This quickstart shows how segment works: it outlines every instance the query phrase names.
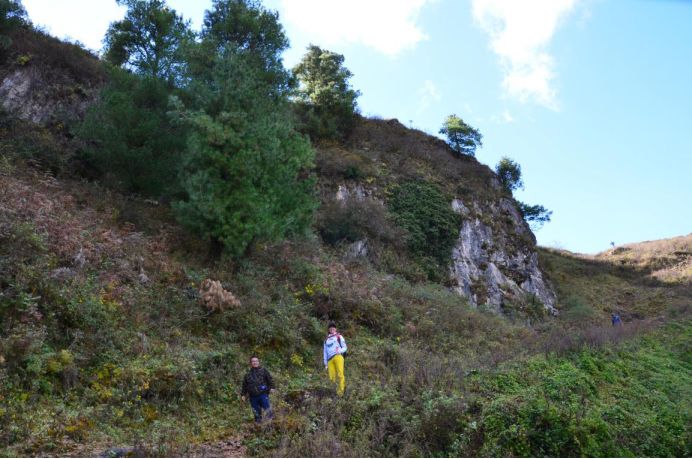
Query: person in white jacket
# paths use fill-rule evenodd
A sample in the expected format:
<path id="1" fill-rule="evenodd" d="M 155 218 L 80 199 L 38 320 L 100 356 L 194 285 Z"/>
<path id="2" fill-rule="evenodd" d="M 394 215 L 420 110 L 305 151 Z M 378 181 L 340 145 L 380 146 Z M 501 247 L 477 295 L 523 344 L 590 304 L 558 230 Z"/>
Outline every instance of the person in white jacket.
<path id="1" fill-rule="evenodd" d="M 335 323 L 331 322 L 328 326 L 328 335 L 324 343 L 323 350 L 323 358 L 325 367 L 328 371 L 329 377 L 332 383 L 337 383 L 337 395 L 342 396 L 345 390 L 344 355 L 347 350 L 346 340 L 338 333 Z"/>

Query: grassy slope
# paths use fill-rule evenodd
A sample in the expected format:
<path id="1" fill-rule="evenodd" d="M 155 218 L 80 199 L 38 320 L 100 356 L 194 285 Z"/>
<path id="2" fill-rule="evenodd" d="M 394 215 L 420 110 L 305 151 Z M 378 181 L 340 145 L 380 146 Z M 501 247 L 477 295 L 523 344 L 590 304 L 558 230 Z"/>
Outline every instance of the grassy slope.
<path id="1" fill-rule="evenodd" d="M 251 259 L 234 266 L 198 255 L 202 248 L 170 222 L 166 209 L 127 199 L 90 185 L 59 181 L 5 161 L 0 179 L 2 366 L 0 452 L 4 454 L 94 454 L 112 445 L 139 445 L 150 454 L 191 454 L 196 444 L 241 436 L 250 454 L 321 455 L 688 455 L 690 414 L 689 285 L 665 285 L 629 267 L 542 250 L 541 259 L 558 290 L 563 315 L 526 327 L 520 318 L 512 321 L 469 308 L 442 286 L 389 278 L 365 262 L 345 266 L 336 252 L 310 239 L 257 248 Z M 274 400 L 278 418 L 270 428 L 255 432 L 248 426 L 249 410 L 235 395 L 249 353 L 258 352 L 277 377 L 281 390 Z M 347 363 L 349 390 L 344 400 L 333 400 L 319 363 L 324 311 L 342 310 L 341 320 L 353 351 Z M 239 309 L 209 316 L 196 302 L 194 290 L 205 276 L 221 279 L 244 303 Z M 622 313 L 626 326 L 613 331 L 607 317 L 614 303 Z M 80 269 L 73 258 L 81 249 L 85 262 Z M 55 271 L 68 265 L 74 272 Z"/>
<path id="2" fill-rule="evenodd" d="M 667 260 L 690 247 L 663 248 L 657 244 L 594 258 L 542 249 L 539 259 L 559 292 L 559 318 L 528 317 L 520 310 L 507 319 L 471 308 L 441 285 L 426 282 L 417 267 L 384 237 L 370 259 L 346 263 L 341 248 L 324 246 L 316 236 L 259 247 L 242 263 L 206 257 L 206 248 L 175 225 L 167 208 L 125 197 L 94 185 L 55 178 L 26 165 L 26 160 L 56 172 L 66 169 L 66 145 L 47 130 L 0 119 L 0 455 L 96 455 L 110 446 L 139 446 L 141 454 L 187 455 L 207 451 L 221 439 L 241 438 L 250 455 L 656 455 L 689 456 L 691 413 L 689 305 L 692 297 L 687 270 L 653 278 L 648 273 L 671 268 Z M 347 145 L 321 145 L 317 161 L 323 200 L 334 194 L 336 184 L 358 179 L 382 198 L 401 181 L 421 178 L 436 183 L 447 195 L 494 203 L 501 195 L 490 170 L 473 159 L 453 157 L 443 143 L 393 121 L 373 120 L 359 124 Z M 18 46 L 0 75 L 30 65 L 49 70 L 44 79 L 69 100 L 105 77 L 97 60 L 74 47 L 44 35 L 29 34 L 14 41 Z M 249 354 L 258 353 L 274 374 L 280 389 L 273 401 L 278 416 L 272 426 L 253 430 L 249 408 L 236 397 Z M 326 316 L 337 318 L 352 350 L 347 362 L 348 390 L 344 399 L 334 399 L 319 360 Z M 221 280 L 243 303 L 239 308 L 211 315 L 198 304 L 196 289 L 205 277 Z M 617 330 L 609 326 L 609 311 L 618 309 L 626 324 Z M 373 233 L 397 238 L 391 228 L 370 228 Z"/>
<path id="3" fill-rule="evenodd" d="M 655 241 L 649 241 L 633 244 L 627 244 L 599 254 L 595 258 L 624 266 L 628 266 L 650 274 L 654 277 L 666 283 L 678 283 L 682 284 L 692 282 L 692 234 L 685 236 Z"/>

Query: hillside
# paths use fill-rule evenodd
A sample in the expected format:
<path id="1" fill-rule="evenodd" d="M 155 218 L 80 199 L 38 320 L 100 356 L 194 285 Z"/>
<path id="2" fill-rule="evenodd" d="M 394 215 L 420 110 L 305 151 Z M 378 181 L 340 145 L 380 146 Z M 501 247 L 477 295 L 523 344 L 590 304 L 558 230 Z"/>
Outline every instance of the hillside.
<path id="1" fill-rule="evenodd" d="M 606 260 L 611 263 L 634 268 L 647 273 L 662 281 L 670 283 L 692 283 L 692 234 L 675 238 L 622 245 L 596 255 L 595 259 Z"/>
<path id="2" fill-rule="evenodd" d="M 374 456 L 690 456 L 692 414 L 692 368 L 689 356 L 691 284 L 682 277 L 660 277 L 661 261 L 687 249 L 676 244 L 642 246 L 634 263 L 603 255 L 594 258 L 538 248 L 512 197 L 502 190 L 493 171 L 472 158 L 455 156 L 444 142 L 391 120 L 361 119 L 345 141 L 315 143 L 318 207 L 310 232 L 273 243 L 258 242 L 240 259 L 216 254 L 205 241 L 177 224 L 169 204 L 124 193 L 85 177 L 70 129 L 88 96 L 57 100 L 70 117 L 34 117 L 34 91 L 15 96 L 0 120 L 0 456 L 94 456 L 116 447 L 133 455 Z M 271 398 L 277 415 L 272 423 L 254 427 L 248 406 L 238 398 L 240 380 L 253 353 L 273 372 L 279 391 Z M 328 320 L 336 320 L 349 345 L 346 396 L 335 398 L 321 363 L 321 346 Z M 36 58 L 22 65 L 22 75 L 60 74 L 42 87 L 41 97 L 62 94 L 51 84 L 69 88 L 75 77 Z M 205 279 L 217 280 L 237 300 L 212 309 L 203 299 Z M 0 73 L 6 93 L 18 94 L 16 54 Z M 431 238 L 417 223 L 423 217 L 453 230 L 453 239 Z M 613 310 L 620 312 L 625 325 L 613 328 L 609 318 Z M 423 252 L 404 241 L 422 239 Z M 451 268 L 440 264 L 437 245 Z"/>

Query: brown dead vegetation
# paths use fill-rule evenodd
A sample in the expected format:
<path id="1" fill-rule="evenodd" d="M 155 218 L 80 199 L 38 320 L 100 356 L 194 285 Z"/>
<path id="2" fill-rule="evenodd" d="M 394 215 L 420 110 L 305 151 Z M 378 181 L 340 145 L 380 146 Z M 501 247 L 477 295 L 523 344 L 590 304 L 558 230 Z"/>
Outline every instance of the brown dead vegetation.
<path id="1" fill-rule="evenodd" d="M 199 291 L 201 303 L 209 310 L 212 312 L 222 312 L 229 306 L 237 307 L 241 306 L 240 301 L 229 291 L 224 289 L 220 281 L 206 278 L 202 283 Z"/>

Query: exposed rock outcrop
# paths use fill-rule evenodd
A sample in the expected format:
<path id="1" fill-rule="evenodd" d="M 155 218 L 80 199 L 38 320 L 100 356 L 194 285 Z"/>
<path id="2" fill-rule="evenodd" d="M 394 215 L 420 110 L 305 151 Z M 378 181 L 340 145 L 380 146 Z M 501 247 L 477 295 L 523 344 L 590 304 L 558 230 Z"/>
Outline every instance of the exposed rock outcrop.
<path id="1" fill-rule="evenodd" d="M 525 224 L 517 226 L 516 234 L 494 234 L 492 227 L 484 223 L 478 218 L 464 220 L 459 235 L 459 239 L 453 250 L 451 274 L 458 284 L 455 290 L 466 297 L 474 304 L 488 304 L 499 310 L 508 299 L 529 294 L 534 296 L 552 313 L 556 313 L 556 296 L 546 282 L 538 264 L 537 254 L 534 247 L 507 243 L 507 239 L 518 237 L 530 230 L 524 228 Z"/>
<path id="2" fill-rule="evenodd" d="M 332 177 L 340 170 L 346 180 L 322 179 L 321 184 L 328 192 L 322 194 L 327 201 L 333 199 L 340 202 L 374 199 L 386 204 L 388 200 L 388 191 L 398 184 L 413 180 L 423 180 L 436 183 L 451 199 L 450 205 L 462 218 L 457 241 L 453 249 L 450 276 L 454 290 L 475 305 L 485 305 L 499 312 L 512 303 L 540 302 L 549 313 L 556 314 L 556 296 L 550 284 L 539 268 L 535 237 L 519 211 L 515 202 L 503 189 L 495 173 L 472 157 L 453 153 L 441 139 L 407 128 L 395 120 L 362 120 L 344 146 L 323 146 L 318 161 L 322 170 L 329 170 Z M 347 179 L 352 168 L 358 169 L 359 179 Z M 353 244 L 348 250 L 358 252 Z"/>
<path id="3" fill-rule="evenodd" d="M 63 42 L 40 31 L 20 29 L 12 35 L 12 46 L 0 62 L 0 109 L 19 119 L 45 126 L 61 127 L 83 117 L 87 109 L 97 98 L 100 90 L 106 82 L 106 73 L 103 65 L 95 55 L 77 45 Z"/>
<path id="4" fill-rule="evenodd" d="M 99 89 L 92 87 L 86 87 L 78 84 L 70 85 L 50 83 L 45 80 L 41 72 L 32 67 L 27 67 L 14 70 L 0 81 L 0 102 L 3 109 L 20 119 L 38 124 L 45 125 L 59 119 L 79 119 L 84 115 L 87 109 L 95 100 Z"/>

